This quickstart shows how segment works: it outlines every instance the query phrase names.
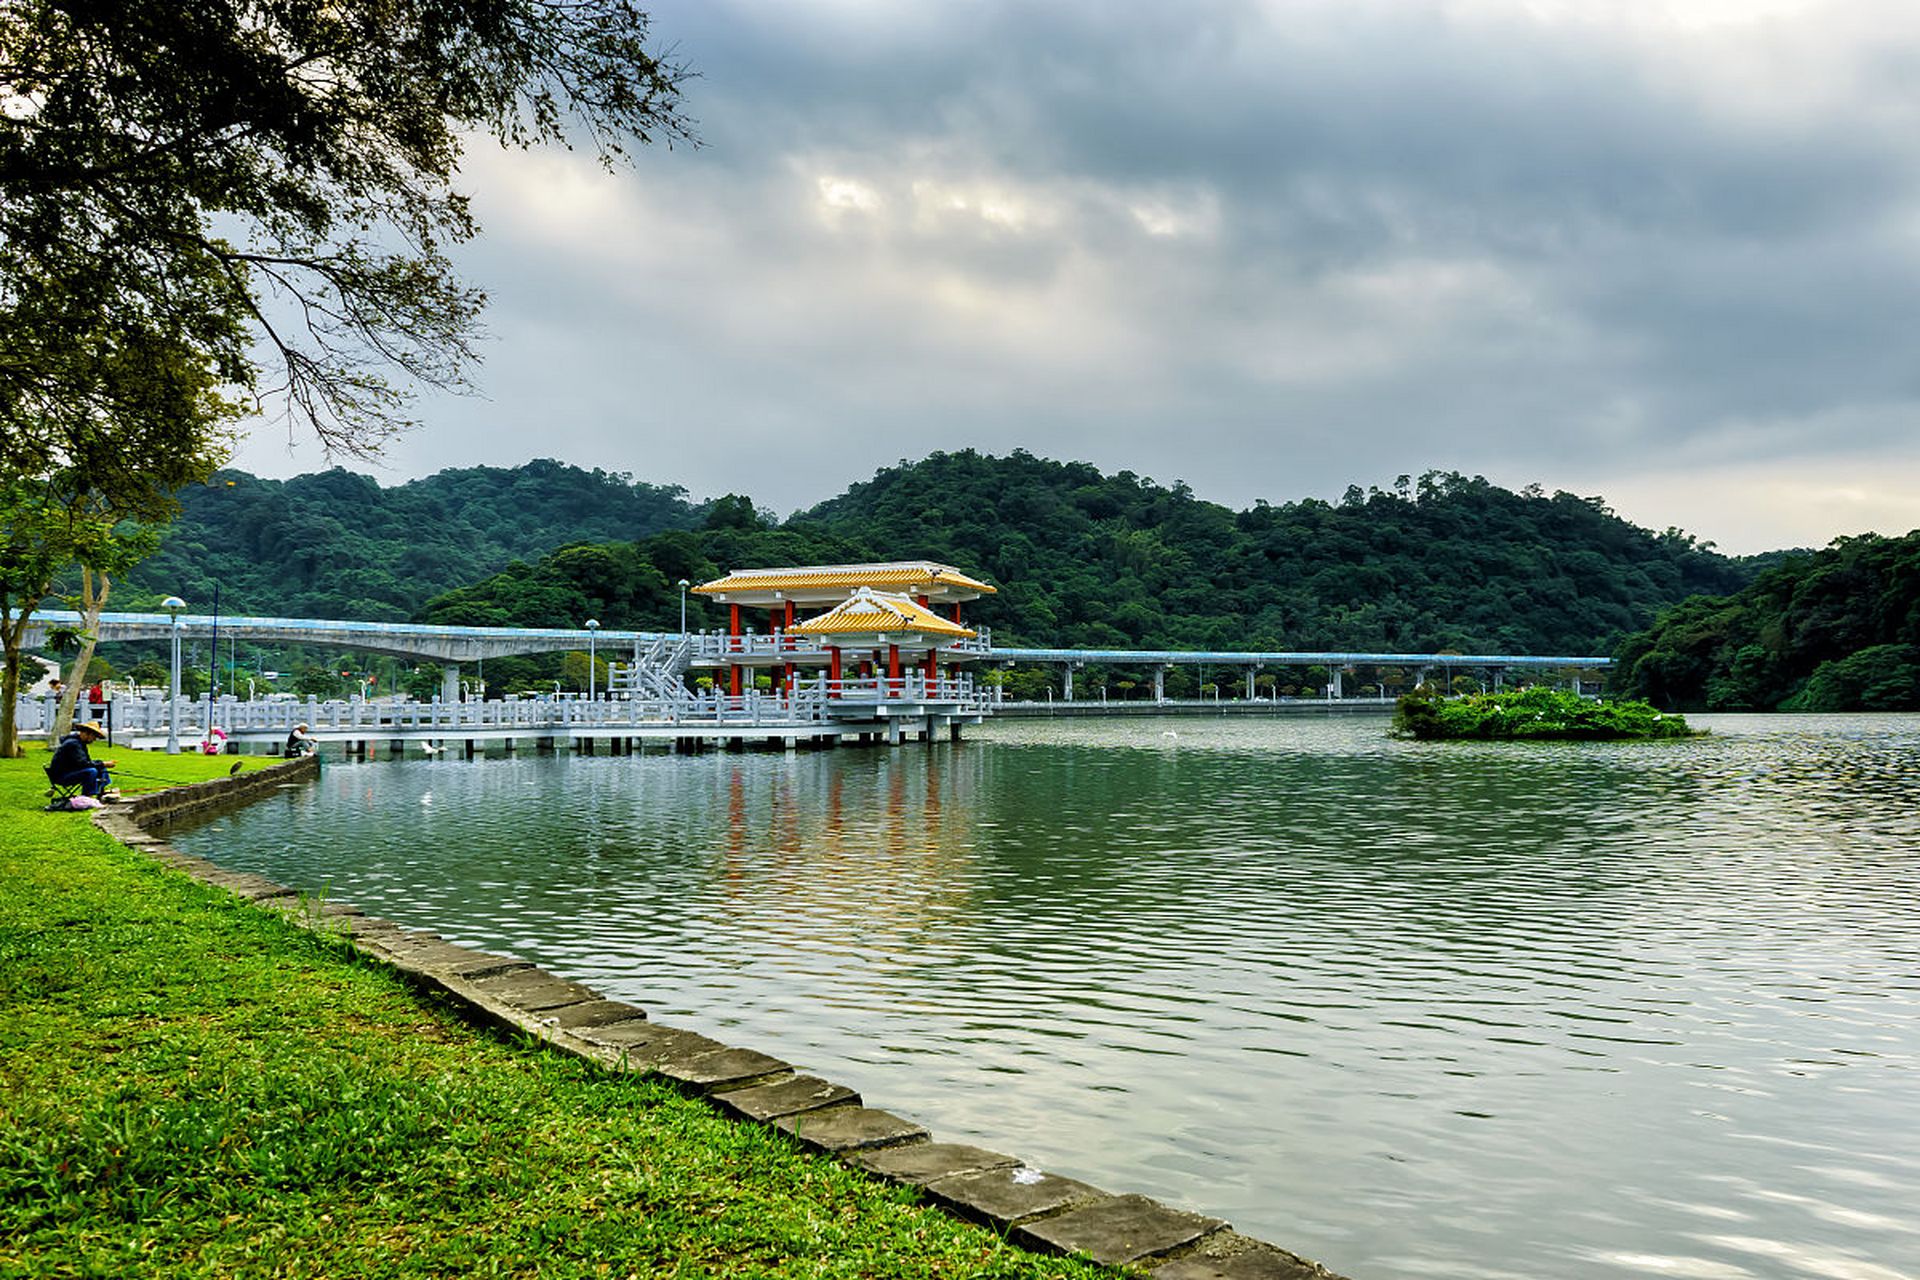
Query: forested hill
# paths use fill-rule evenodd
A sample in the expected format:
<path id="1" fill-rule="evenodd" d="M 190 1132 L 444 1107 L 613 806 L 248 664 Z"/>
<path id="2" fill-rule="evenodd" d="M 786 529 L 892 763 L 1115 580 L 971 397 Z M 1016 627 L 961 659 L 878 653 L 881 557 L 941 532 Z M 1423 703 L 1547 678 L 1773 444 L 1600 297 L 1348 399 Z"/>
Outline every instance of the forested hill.
<path id="1" fill-rule="evenodd" d="M 1618 518 L 1597 498 L 1505 490 L 1476 477 L 1434 473 L 1368 493 L 1352 488 L 1338 504 L 1313 499 L 1237 512 L 1126 472 L 1108 476 L 1088 464 L 1050 462 L 1021 452 L 1001 459 L 966 450 L 899 465 L 778 526 L 761 519 L 747 500 L 731 497 L 709 507 L 704 527 L 616 547 L 570 549 L 433 601 L 422 616 L 444 622 L 563 624 L 593 615 L 609 626 L 677 626 L 677 578 L 699 581 L 731 568 L 855 559 L 935 558 L 984 575 L 1002 589 L 968 615 L 993 627 L 999 643 L 1075 647 L 1333 649 L 1599 654 L 1689 594 L 1730 592 L 1749 580 L 1749 570 L 1672 530 L 1657 535 Z M 692 625 L 717 625 L 695 600 Z"/>
<path id="2" fill-rule="evenodd" d="M 1625 692 L 1673 708 L 1723 710 L 1920 710 L 1920 530 L 1898 538 L 1869 535 L 1840 539 L 1827 549 L 1787 559 L 1729 598 L 1690 600 L 1664 615 L 1652 629 L 1626 639 L 1616 653 Z"/>
<path id="3" fill-rule="evenodd" d="M 125 607 L 132 596 L 178 594 L 197 612 L 211 608 L 216 582 L 223 613 L 327 617 L 385 621 L 407 620 L 432 596 L 492 574 L 516 559 L 534 558 L 575 540 L 630 540 L 699 523 L 703 511 L 688 502 L 683 489 L 636 482 L 629 477 L 539 460 L 511 469 L 485 467 L 451 470 L 389 488 L 342 468 L 277 482 L 230 470 L 181 493 L 182 510 L 159 550 L 116 588 L 115 604 Z"/>

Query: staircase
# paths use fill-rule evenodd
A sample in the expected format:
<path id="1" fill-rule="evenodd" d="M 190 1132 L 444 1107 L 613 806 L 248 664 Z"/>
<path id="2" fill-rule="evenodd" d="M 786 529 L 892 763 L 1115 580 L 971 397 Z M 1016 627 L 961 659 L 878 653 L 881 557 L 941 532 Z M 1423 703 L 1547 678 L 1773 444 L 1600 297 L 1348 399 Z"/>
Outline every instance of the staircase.
<path id="1" fill-rule="evenodd" d="M 676 634 L 659 634 L 637 647 L 632 663 L 609 662 L 608 692 L 611 696 L 639 699 L 678 699 L 685 695 L 686 689 L 682 678 L 690 663 L 690 645 L 687 638 Z"/>

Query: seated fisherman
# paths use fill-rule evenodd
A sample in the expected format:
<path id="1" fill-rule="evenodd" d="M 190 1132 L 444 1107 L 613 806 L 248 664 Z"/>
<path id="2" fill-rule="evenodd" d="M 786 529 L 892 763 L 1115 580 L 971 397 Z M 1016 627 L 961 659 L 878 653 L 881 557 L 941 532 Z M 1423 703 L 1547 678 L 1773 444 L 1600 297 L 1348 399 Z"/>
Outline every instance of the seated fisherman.
<path id="1" fill-rule="evenodd" d="M 111 785 L 109 769 L 115 765 L 115 761 L 95 762 L 90 757 L 88 744 L 105 739 L 105 731 L 98 722 L 82 722 L 74 725 L 71 733 L 60 742 L 48 767 L 48 775 L 58 785 L 78 783 L 85 796 L 98 796 Z"/>
<path id="2" fill-rule="evenodd" d="M 303 756 L 317 751 L 317 740 L 308 734 L 309 725 L 303 722 L 295 725 L 286 739 L 283 754 L 288 757 Z"/>

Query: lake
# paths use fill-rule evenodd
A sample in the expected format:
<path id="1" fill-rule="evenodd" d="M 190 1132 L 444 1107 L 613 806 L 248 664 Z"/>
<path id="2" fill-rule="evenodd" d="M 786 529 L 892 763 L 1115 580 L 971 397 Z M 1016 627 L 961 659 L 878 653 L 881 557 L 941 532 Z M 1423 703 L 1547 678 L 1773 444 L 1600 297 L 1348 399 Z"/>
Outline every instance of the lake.
<path id="1" fill-rule="evenodd" d="M 669 1021 L 775 1054 L 929 1126 L 940 1140 L 979 1142 L 1095 1184 L 1213 1213 L 1361 1280 L 1424 1277 L 1812 1277 L 1883 1280 L 1920 1275 L 1920 716 L 1692 717 L 1713 735 L 1681 744 L 1412 744 L 1388 740 L 1381 717 L 1002 721 L 957 744 L 793 753 L 329 764 L 319 782 L 173 837 L 179 847 L 580 979 Z"/>

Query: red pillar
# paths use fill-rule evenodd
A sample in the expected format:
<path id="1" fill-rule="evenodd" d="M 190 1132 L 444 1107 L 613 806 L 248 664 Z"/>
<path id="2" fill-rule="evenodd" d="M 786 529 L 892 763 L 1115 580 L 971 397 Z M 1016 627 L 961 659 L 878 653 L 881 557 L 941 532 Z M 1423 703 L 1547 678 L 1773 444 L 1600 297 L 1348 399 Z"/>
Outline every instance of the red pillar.
<path id="1" fill-rule="evenodd" d="M 785 602 L 785 627 L 790 631 L 795 622 L 795 603 L 790 599 Z"/>
<path id="2" fill-rule="evenodd" d="M 732 603 L 729 607 L 729 636 L 741 636 L 741 611 L 738 603 Z"/>
<path id="3" fill-rule="evenodd" d="M 836 646 L 828 646 L 829 662 L 829 696 L 839 696 L 838 684 L 841 680 L 841 649 Z"/>
<path id="4" fill-rule="evenodd" d="M 729 667 L 730 692 L 733 697 L 740 697 L 742 693 L 742 667 L 736 664 Z"/>
<path id="5" fill-rule="evenodd" d="M 962 607 L 960 602 L 957 601 L 952 604 L 952 621 L 957 624 L 962 623 Z"/>
<path id="6" fill-rule="evenodd" d="M 900 693 L 900 680 L 901 670 L 899 646 L 891 644 L 888 647 L 888 672 L 890 696 L 898 697 Z"/>
<path id="7" fill-rule="evenodd" d="M 925 672 L 929 697 L 933 694 L 938 679 L 937 650 L 929 649 L 926 655 Z"/>

